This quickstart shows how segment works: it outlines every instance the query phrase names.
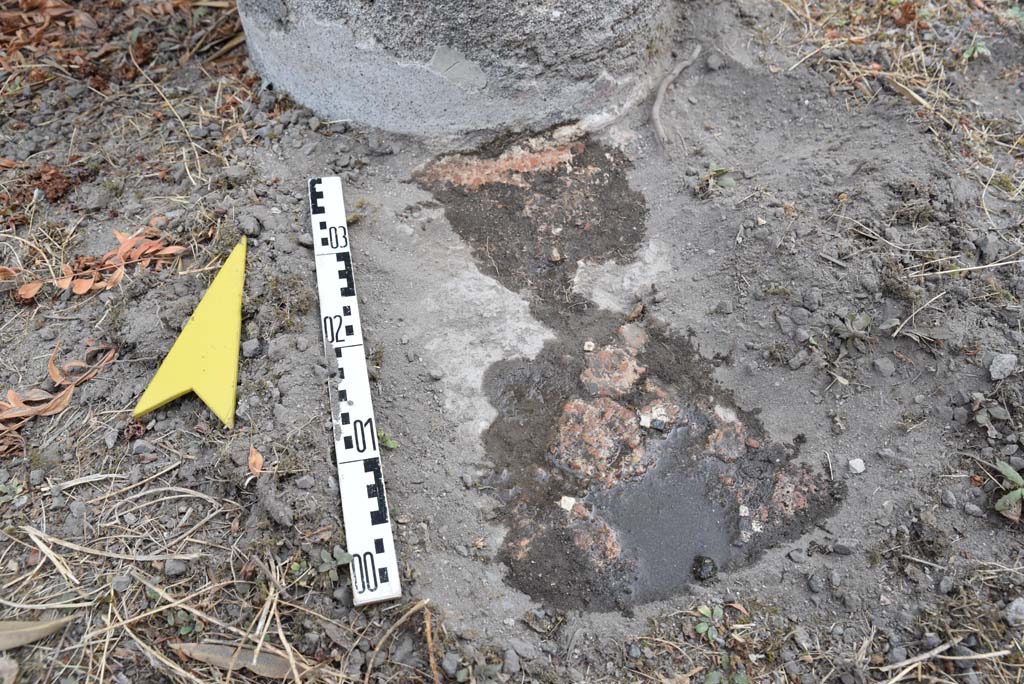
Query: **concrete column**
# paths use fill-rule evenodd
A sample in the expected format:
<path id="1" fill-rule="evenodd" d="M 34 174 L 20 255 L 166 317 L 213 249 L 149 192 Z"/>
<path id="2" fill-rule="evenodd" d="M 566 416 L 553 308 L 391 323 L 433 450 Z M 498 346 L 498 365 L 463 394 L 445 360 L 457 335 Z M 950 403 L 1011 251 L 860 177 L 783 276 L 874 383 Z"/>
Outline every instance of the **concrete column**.
<path id="1" fill-rule="evenodd" d="M 401 133 L 455 134 L 484 129 L 538 128 L 576 118 L 591 124 L 616 116 L 624 106 L 645 98 L 665 60 L 663 45 L 668 31 L 672 0 L 238 0 L 252 60 L 266 79 L 328 120 L 344 119 Z"/>

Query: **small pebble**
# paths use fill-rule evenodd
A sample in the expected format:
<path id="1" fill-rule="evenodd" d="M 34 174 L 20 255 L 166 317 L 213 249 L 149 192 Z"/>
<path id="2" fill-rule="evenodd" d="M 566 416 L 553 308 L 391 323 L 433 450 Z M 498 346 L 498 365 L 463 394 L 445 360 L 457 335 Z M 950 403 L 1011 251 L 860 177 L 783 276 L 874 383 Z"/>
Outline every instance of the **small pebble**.
<path id="1" fill-rule="evenodd" d="M 1024 597 L 1018 597 L 1011 602 L 1007 607 L 1005 611 L 1005 618 L 1007 623 L 1013 627 L 1024 627 Z"/>
<path id="2" fill-rule="evenodd" d="M 880 358 L 875 360 L 873 364 L 876 371 L 883 377 L 891 377 L 895 372 L 895 364 L 891 359 L 885 358 Z"/>
<path id="3" fill-rule="evenodd" d="M 1002 380 L 1010 376 L 1015 370 L 1018 363 L 1018 359 L 1016 355 L 1007 353 L 995 354 L 989 366 L 989 370 L 992 380 L 997 381 Z"/>
<path id="4" fill-rule="evenodd" d="M 984 511 L 978 506 L 973 503 L 969 502 L 964 504 L 964 512 L 968 515 L 974 517 L 982 518 L 986 515 Z"/>
<path id="5" fill-rule="evenodd" d="M 860 474 L 865 472 L 866 466 L 863 460 L 864 459 L 856 458 L 851 460 L 847 463 L 852 474 Z"/>
<path id="6" fill-rule="evenodd" d="M 455 677 L 459 667 L 460 659 L 460 654 L 454 651 L 448 651 L 442 660 L 441 666 L 447 676 L 451 677 Z"/>
<path id="7" fill-rule="evenodd" d="M 519 657 L 515 650 L 511 648 L 506 648 L 504 655 L 502 669 L 503 674 L 514 675 L 520 672 L 521 666 Z"/>
<path id="8" fill-rule="evenodd" d="M 889 664 L 893 664 L 902 662 L 907 659 L 907 649 L 902 646 L 896 646 L 890 649 L 886 657 L 886 662 Z"/>
<path id="9" fill-rule="evenodd" d="M 156 449 L 153 445 L 146 440 L 142 439 L 137 439 L 132 444 L 132 453 L 136 455 L 155 453 Z"/>
<path id="10" fill-rule="evenodd" d="M 164 574 L 168 577 L 177 577 L 187 573 L 188 566 L 186 562 L 178 559 L 170 559 L 164 562 Z"/>
<path id="11" fill-rule="evenodd" d="M 260 343 L 258 339 L 249 339 L 242 342 L 241 348 L 242 356 L 245 358 L 253 358 L 257 356 L 260 350 Z"/>

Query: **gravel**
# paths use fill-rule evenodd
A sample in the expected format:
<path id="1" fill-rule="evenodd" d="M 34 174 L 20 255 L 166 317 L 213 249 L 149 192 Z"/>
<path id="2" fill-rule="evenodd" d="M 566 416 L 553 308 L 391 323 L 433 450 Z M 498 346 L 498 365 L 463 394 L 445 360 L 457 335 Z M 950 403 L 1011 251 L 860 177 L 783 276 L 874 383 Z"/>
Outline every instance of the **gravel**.
<path id="1" fill-rule="evenodd" d="M 245 358 L 255 358 L 259 353 L 261 345 L 258 339 L 249 339 L 242 342 L 241 349 L 242 356 Z"/>
<path id="2" fill-rule="evenodd" d="M 514 675 L 520 672 L 521 666 L 519 657 L 515 650 L 511 648 L 506 648 L 504 654 L 502 672 L 508 675 Z"/>
<path id="3" fill-rule="evenodd" d="M 878 374 L 884 377 L 891 377 L 895 372 L 895 364 L 890 358 L 880 358 L 874 360 L 873 365 Z"/>
<path id="4" fill-rule="evenodd" d="M 164 562 L 164 573 L 166 576 L 171 578 L 180 576 L 186 573 L 188 569 L 188 565 L 185 561 L 177 559 L 170 559 Z"/>
<path id="5" fill-rule="evenodd" d="M 886 662 L 891 665 L 892 664 L 899 663 L 907 659 L 908 655 L 906 647 L 900 646 L 895 646 L 889 650 L 886 656 Z"/>
<path id="6" fill-rule="evenodd" d="M 131 450 L 133 455 L 148 454 L 154 453 L 156 450 L 155 446 L 146 440 L 142 439 L 137 439 L 132 444 Z"/>
<path id="7" fill-rule="evenodd" d="M 985 512 L 977 505 L 970 502 L 964 503 L 964 512 L 968 515 L 973 517 L 982 518 L 986 516 Z"/>
<path id="8" fill-rule="evenodd" d="M 1011 375 L 1017 367 L 1018 359 L 1016 355 L 1007 353 L 1001 353 L 995 355 L 989 366 L 989 372 L 993 381 L 1003 380 Z"/>
<path id="9" fill-rule="evenodd" d="M 1007 623 L 1013 627 L 1024 627 L 1024 597 L 1018 597 L 1009 604 L 1005 610 L 1005 618 Z"/>
<path id="10" fill-rule="evenodd" d="M 461 658 L 459 653 L 454 651 L 449 651 L 444 656 L 441 663 L 441 666 L 446 675 L 450 677 L 455 677 L 458 670 Z"/>

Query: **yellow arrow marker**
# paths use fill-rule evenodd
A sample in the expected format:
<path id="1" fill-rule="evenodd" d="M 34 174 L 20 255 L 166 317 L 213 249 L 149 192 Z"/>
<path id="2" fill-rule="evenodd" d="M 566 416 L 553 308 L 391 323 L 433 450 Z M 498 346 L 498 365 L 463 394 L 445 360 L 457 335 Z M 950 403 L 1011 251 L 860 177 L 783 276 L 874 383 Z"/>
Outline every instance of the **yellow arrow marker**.
<path id="1" fill-rule="evenodd" d="M 241 308 L 245 270 L 246 242 L 244 237 L 227 259 L 146 389 L 134 410 L 133 415 L 138 417 L 156 409 L 190 392 L 194 392 L 229 429 L 234 425 L 241 325 Z"/>

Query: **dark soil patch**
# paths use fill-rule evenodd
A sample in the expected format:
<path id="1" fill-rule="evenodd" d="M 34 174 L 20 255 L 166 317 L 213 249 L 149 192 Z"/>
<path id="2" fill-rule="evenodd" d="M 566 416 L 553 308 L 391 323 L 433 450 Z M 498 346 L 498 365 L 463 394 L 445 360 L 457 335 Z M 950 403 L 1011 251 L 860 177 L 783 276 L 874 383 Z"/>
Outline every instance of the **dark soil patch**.
<path id="1" fill-rule="evenodd" d="M 488 485 L 505 505 L 503 517 L 509 528 L 501 558 L 510 567 L 510 584 L 556 608 L 608 611 L 669 597 L 688 586 L 695 558 L 706 555 L 725 571 L 753 562 L 769 545 L 798 536 L 807 525 L 831 512 L 840 493 L 827 478 L 796 464 L 796 447 L 770 444 L 756 416 L 737 410 L 730 396 L 711 380 L 712 363 L 698 356 L 687 338 L 674 334 L 644 312 L 654 292 L 640 292 L 629 318 L 601 309 L 572 289 L 578 262 L 629 262 L 644 238 L 645 203 L 626 183 L 627 161 L 618 153 L 590 141 L 559 146 L 537 139 L 510 143 L 504 152 L 442 159 L 421 173 L 419 180 L 441 202 L 455 231 L 472 246 L 479 270 L 529 298 L 531 312 L 559 335 L 534 359 L 514 359 L 494 364 L 485 374 L 484 385 L 499 415 L 482 437 L 496 471 Z"/>

